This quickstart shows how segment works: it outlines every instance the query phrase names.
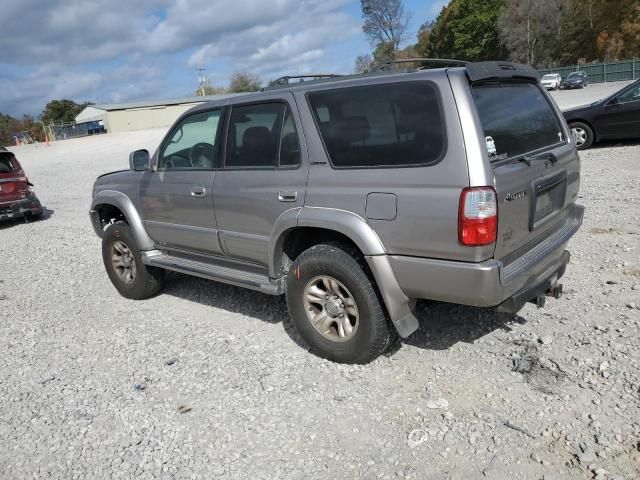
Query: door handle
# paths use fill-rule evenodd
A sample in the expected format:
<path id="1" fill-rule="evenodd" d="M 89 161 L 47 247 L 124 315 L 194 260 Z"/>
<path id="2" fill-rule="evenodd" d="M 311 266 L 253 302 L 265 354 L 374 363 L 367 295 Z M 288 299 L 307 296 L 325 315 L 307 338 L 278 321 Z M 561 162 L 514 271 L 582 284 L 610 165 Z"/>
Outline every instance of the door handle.
<path id="1" fill-rule="evenodd" d="M 206 193 L 206 189 L 203 187 L 193 187 L 191 190 L 191 196 L 196 197 L 204 197 Z"/>
<path id="2" fill-rule="evenodd" d="M 278 200 L 281 202 L 295 202 L 297 199 L 297 191 L 279 191 L 278 196 Z"/>

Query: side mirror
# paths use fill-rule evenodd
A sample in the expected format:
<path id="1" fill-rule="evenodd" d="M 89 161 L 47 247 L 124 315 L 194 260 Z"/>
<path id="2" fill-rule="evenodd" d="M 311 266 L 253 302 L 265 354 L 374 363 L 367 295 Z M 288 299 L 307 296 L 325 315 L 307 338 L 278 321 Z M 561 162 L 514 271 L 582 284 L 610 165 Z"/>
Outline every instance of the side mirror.
<path id="1" fill-rule="evenodd" d="M 150 163 L 150 155 L 147 149 L 142 149 L 130 153 L 129 158 L 129 164 L 130 170 L 137 171 L 141 171 L 148 170 Z"/>

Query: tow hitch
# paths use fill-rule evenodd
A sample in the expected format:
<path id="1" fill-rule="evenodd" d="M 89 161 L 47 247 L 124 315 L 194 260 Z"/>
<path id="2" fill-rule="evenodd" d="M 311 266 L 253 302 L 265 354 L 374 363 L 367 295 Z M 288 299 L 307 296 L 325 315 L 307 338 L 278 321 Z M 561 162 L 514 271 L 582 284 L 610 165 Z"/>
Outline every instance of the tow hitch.
<path id="1" fill-rule="evenodd" d="M 558 300 L 562 296 L 563 290 L 562 284 L 555 284 L 555 285 L 546 290 L 543 294 L 536 297 L 529 302 L 534 303 L 538 308 L 543 308 L 546 303 L 546 297 L 552 297 Z"/>

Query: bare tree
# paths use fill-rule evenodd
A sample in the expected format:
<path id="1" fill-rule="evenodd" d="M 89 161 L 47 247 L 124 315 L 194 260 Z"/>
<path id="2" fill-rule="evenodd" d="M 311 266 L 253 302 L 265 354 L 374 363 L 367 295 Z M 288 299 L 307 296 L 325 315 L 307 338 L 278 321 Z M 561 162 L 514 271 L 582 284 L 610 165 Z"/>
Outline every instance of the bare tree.
<path id="1" fill-rule="evenodd" d="M 534 65 L 539 61 L 538 54 L 544 50 L 540 45 L 544 40 L 546 36 L 552 36 L 554 28 L 557 24 L 556 19 L 560 14 L 559 3 L 549 0 L 507 0 L 506 5 L 499 20 L 500 37 L 504 45 L 509 49 L 512 59 Z"/>
<path id="2" fill-rule="evenodd" d="M 230 83 L 228 91 L 232 93 L 251 92 L 260 90 L 261 86 L 261 82 L 259 78 L 255 75 L 251 73 L 245 72 L 234 72 L 231 77 Z"/>
<path id="3" fill-rule="evenodd" d="M 388 43 L 393 44 L 393 51 L 398 51 L 400 44 L 405 37 L 411 16 L 405 9 L 402 0 L 361 0 L 362 15 L 364 19 L 363 29 L 364 33 L 368 36 L 372 45 L 376 45 Z"/>
<path id="4" fill-rule="evenodd" d="M 356 58 L 354 70 L 356 74 L 364 73 L 368 72 L 371 68 L 373 63 L 373 57 L 369 54 L 363 54 L 365 55 L 360 55 Z"/>

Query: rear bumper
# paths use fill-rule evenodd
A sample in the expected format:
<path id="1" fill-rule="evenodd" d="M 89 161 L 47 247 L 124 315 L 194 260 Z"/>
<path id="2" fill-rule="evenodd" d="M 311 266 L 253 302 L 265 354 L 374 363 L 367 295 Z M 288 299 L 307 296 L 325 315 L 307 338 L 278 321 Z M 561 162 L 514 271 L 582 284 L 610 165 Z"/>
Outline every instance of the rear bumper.
<path id="1" fill-rule="evenodd" d="M 40 202 L 35 194 L 32 194 L 29 198 L 5 203 L 0 202 L 0 221 L 13 218 L 18 218 L 28 214 L 38 215 L 42 213 L 43 209 Z"/>
<path id="2" fill-rule="evenodd" d="M 561 229 L 507 265 L 498 260 L 492 259 L 478 263 L 460 262 L 401 256 L 389 256 L 390 262 L 400 288 L 409 298 L 433 300 L 482 307 L 495 307 L 508 302 L 514 306 L 518 303 L 522 304 L 540 295 L 539 290 L 545 291 L 563 275 L 570 258 L 569 253 L 565 251 L 566 244 L 577 231 L 582 223 L 584 207 L 576 206 L 572 214 Z"/>

